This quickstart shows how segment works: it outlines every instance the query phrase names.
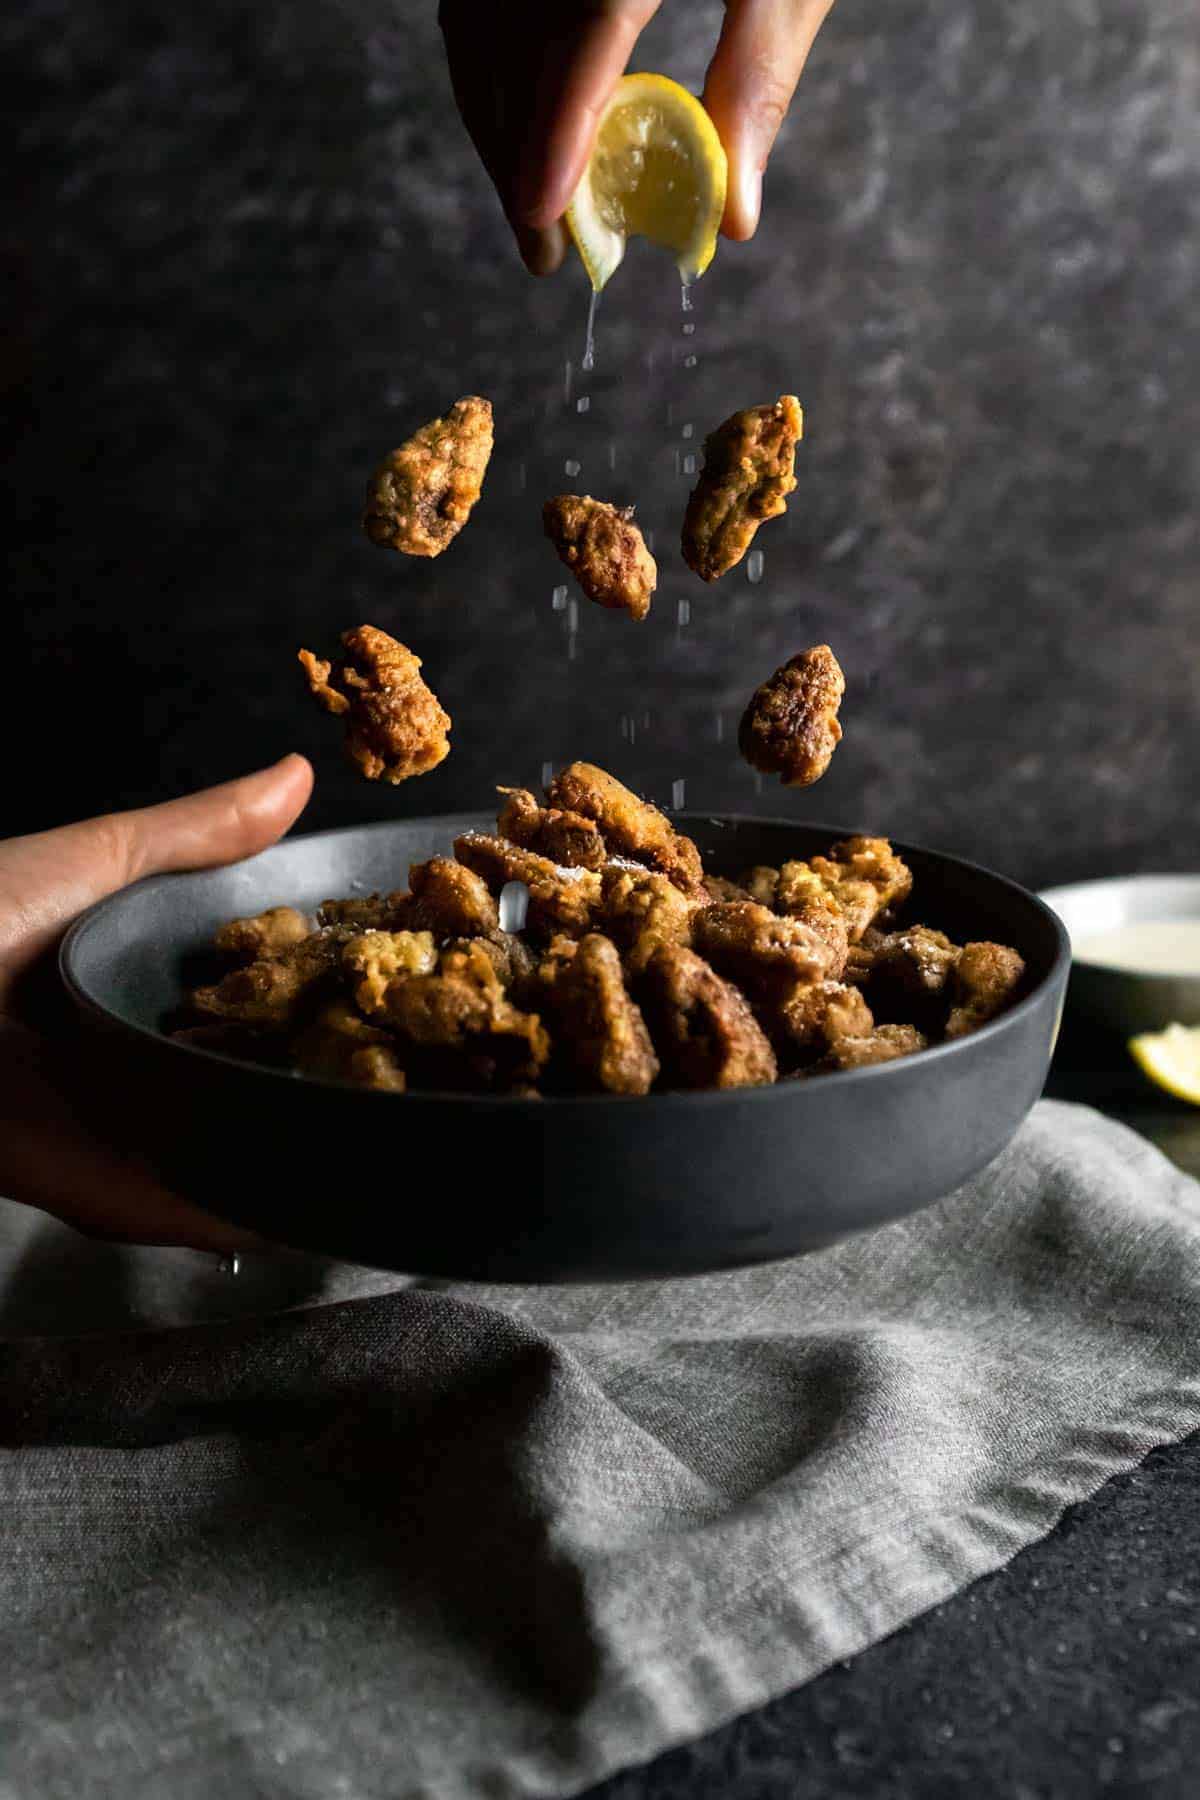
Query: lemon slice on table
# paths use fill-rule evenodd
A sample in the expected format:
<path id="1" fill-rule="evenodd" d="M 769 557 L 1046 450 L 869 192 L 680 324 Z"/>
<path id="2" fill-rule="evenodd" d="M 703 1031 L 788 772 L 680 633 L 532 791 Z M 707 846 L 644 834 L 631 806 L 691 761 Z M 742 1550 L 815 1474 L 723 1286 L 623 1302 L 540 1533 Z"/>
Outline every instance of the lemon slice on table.
<path id="1" fill-rule="evenodd" d="M 1174 1023 L 1161 1032 L 1141 1034 L 1129 1040 L 1129 1049 L 1145 1074 L 1161 1088 L 1180 1099 L 1200 1105 L 1200 1026 L 1190 1026 Z"/>
<path id="2" fill-rule="evenodd" d="M 566 213 L 568 225 L 594 289 L 599 293 L 623 259 L 630 235 L 642 235 L 673 251 L 684 284 L 701 275 L 712 259 L 725 202 L 727 171 L 726 156 L 712 120 L 698 99 L 677 83 L 662 75 L 639 73 L 622 77 L 602 113 L 590 160 Z"/>

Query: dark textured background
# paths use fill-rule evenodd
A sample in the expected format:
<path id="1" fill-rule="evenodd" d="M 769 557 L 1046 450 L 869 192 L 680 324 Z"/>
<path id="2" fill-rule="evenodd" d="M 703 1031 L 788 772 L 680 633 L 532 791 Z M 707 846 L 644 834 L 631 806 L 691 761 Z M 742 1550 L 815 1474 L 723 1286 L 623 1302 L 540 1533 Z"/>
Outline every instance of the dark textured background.
<path id="1" fill-rule="evenodd" d="M 690 804 L 782 810 L 880 828 L 977 855 L 1034 881 L 1127 866 L 1196 866 L 1200 817 L 1197 601 L 1200 590 L 1200 23 L 1193 0 L 1008 0 L 1000 6 L 838 0 L 770 173 L 764 229 L 751 247 L 724 246 L 696 295 L 695 336 L 685 343 L 670 264 L 635 253 L 603 300 L 589 413 L 574 409 L 587 293 L 577 268 L 542 286 L 524 278 L 452 111 L 430 0 L 174 1 L 20 0 L 0 18 L 0 116 L 16 129 L 3 222 L 6 287 L 15 320 L 0 359 L 11 494 L 0 831 L 28 828 L 216 779 L 300 746 L 319 763 L 311 825 L 478 804 L 496 779 L 535 780 L 543 763 L 582 753 L 666 798 L 681 778 Z M 1195 1442 L 1161 1453 L 987 1583 L 775 1706 L 604 1790 L 611 1800 L 996 1797 L 1036 1800 L 1115 1794 L 1193 1797 L 1200 1743 L 1199 1461 Z M 456 721 L 454 755 L 436 774 L 393 793 L 356 784 L 300 690 L 293 652 L 364 618 L 416 646 Z M 764 531 L 765 580 L 702 588 L 673 557 L 687 446 L 731 408 L 795 389 L 809 417 L 790 517 Z M 423 566 L 374 551 L 356 526 L 365 473 L 416 424 L 473 389 L 495 399 L 499 443 L 472 526 L 439 562 Z M 663 562 L 662 588 L 645 628 L 582 607 L 575 660 L 550 595 L 560 576 L 537 515 L 574 453 L 583 488 L 637 501 Z M 844 745 L 815 795 L 759 791 L 730 742 L 745 695 L 786 653 L 827 638 L 850 677 Z M 669 0 L 638 58 L 698 87 L 719 8 Z M 1162 1107 L 1138 1121 L 1195 1167 L 1195 1139 Z"/>
<path id="2" fill-rule="evenodd" d="M 104 5 L 98 0 L 23 0 L 4 20 L 4 117 L 18 123 L 10 269 L 24 324 L 8 362 L 16 503 L 6 641 L 9 699 L 33 698 L 49 723 L 32 758 L 14 706 L 5 713 L 3 827 L 29 827 L 227 775 L 297 745 L 319 760 L 312 825 L 476 804 L 496 779 L 536 780 L 543 761 L 586 754 L 663 797 L 683 777 L 689 804 L 783 810 L 884 829 L 978 855 L 1034 880 L 1127 865 L 1195 862 L 1200 808 L 1196 628 L 1200 549 L 1193 510 L 1200 472 L 1200 37 L 1193 0 L 1009 0 L 1002 6 L 840 0 L 815 53 L 769 178 L 765 224 L 751 247 L 724 246 L 697 292 L 695 338 L 685 343 L 670 261 L 642 245 L 603 298 L 589 414 L 563 404 L 565 364 L 581 351 L 587 295 L 578 267 L 541 286 L 524 278 L 450 103 L 431 0 Z M 293 652 L 366 618 L 411 641 L 456 720 L 454 755 L 437 773 L 394 794 L 357 785 L 301 692 Z M 677 560 L 683 432 L 789 387 L 800 393 L 810 422 L 790 517 L 762 532 L 766 578 L 755 588 L 740 570 L 710 591 Z M 364 478 L 378 456 L 462 391 L 495 399 L 499 439 L 484 497 L 466 534 L 433 565 L 375 550 L 357 529 Z M 539 506 L 574 451 L 582 487 L 639 503 L 665 571 L 651 622 L 641 628 L 583 605 L 575 662 L 550 599 L 560 568 L 540 533 Z M 789 652 L 827 638 L 849 674 L 845 745 L 814 795 L 759 791 L 731 741 L 747 692 Z M 638 59 L 699 85 L 720 9 L 669 1 Z"/>

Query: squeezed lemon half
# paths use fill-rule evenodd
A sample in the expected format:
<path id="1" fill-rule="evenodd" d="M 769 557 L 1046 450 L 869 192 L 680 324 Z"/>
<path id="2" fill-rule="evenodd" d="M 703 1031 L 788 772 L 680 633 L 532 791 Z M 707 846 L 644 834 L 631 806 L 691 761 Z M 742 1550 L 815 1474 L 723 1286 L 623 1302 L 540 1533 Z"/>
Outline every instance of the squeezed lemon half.
<path id="1" fill-rule="evenodd" d="M 712 260 L 726 196 L 727 160 L 714 124 L 698 99 L 674 81 L 662 75 L 639 73 L 622 77 L 603 111 L 591 157 L 567 211 L 567 223 L 595 291 L 600 291 L 623 259 L 629 236 L 642 235 L 672 251 L 684 284 L 701 275 Z"/>
<path id="2" fill-rule="evenodd" d="M 1160 1032 L 1142 1034 L 1129 1040 L 1129 1050 L 1146 1075 L 1160 1087 L 1177 1098 L 1200 1105 L 1200 1026 L 1190 1026 L 1174 1023 Z"/>

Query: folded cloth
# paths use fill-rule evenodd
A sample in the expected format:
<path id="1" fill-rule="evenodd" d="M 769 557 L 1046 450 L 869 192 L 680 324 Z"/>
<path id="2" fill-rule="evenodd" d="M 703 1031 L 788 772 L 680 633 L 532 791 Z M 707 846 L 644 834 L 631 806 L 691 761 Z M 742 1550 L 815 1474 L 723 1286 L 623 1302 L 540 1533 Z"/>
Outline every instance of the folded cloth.
<path id="1" fill-rule="evenodd" d="M 335 1302 L 182 1329 L 7 1340 L 0 1391 L 4 1791 L 40 1797 L 210 1800 L 212 1794 L 450 1800 L 570 1794 L 803 1682 L 1004 1562 L 1112 1474 L 1200 1424 L 1200 1189 L 1137 1136 L 1085 1109 L 1043 1101 L 1000 1161 L 968 1188 L 918 1215 L 810 1258 L 717 1277 L 605 1288 L 463 1289 L 408 1285 Z"/>

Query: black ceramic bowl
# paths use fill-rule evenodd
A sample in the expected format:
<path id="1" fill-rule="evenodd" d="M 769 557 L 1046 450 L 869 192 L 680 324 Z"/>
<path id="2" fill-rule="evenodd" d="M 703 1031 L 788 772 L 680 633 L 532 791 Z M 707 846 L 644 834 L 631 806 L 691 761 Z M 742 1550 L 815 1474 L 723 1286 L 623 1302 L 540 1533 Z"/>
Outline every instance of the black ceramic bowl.
<path id="1" fill-rule="evenodd" d="M 1055 1037 L 1070 959 L 1058 919 L 1034 897 L 1003 878 L 948 856 L 898 846 L 915 873 L 915 915 L 961 939 L 993 939 L 1017 946 L 1028 964 L 1026 993 L 1012 1009 L 974 1035 L 886 1065 L 762 1089 L 633 1098 L 595 1097 L 530 1100 L 430 1094 L 391 1095 L 290 1075 L 168 1041 L 160 1026 L 182 998 L 188 960 L 225 920 L 285 902 L 310 910 L 326 897 L 402 887 L 410 863 L 447 850 L 456 833 L 491 821 L 461 816 L 356 828 L 288 840 L 246 863 L 215 871 L 153 878 L 94 907 L 73 926 L 62 948 L 62 975 L 89 1023 L 109 1036 L 106 1062 L 119 1061 L 121 1104 L 112 1128 L 142 1149 L 179 1194 L 273 1239 L 367 1264 L 435 1276 L 495 1280 L 588 1280 L 701 1272 L 804 1252 L 902 1215 L 949 1193 L 998 1155 L 1041 1091 Z M 683 816 L 712 870 L 725 873 L 823 850 L 845 831 L 780 821 Z"/>

